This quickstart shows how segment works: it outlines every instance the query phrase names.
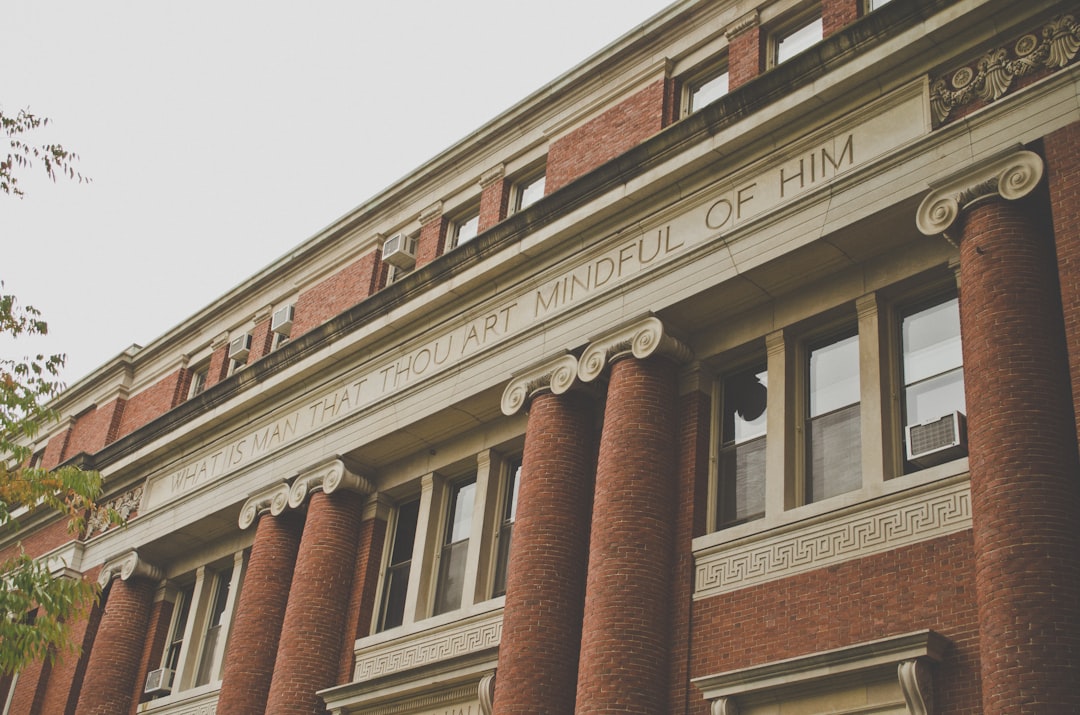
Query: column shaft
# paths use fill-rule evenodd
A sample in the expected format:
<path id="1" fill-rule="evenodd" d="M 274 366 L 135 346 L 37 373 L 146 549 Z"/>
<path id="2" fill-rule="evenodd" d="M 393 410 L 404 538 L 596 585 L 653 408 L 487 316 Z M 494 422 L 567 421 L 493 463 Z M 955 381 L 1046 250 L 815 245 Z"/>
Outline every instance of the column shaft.
<path id="1" fill-rule="evenodd" d="M 302 514 L 288 511 L 276 516 L 265 513 L 259 519 L 226 651 L 218 708 L 220 712 L 241 715 L 261 715 L 265 710 L 303 527 Z"/>
<path id="2" fill-rule="evenodd" d="M 136 682 L 151 612 L 155 586 L 149 579 L 134 577 L 127 580 L 113 579 L 106 594 L 104 610 L 87 666 L 76 711 L 77 715 L 116 715 L 131 710 L 141 683 Z"/>
<path id="3" fill-rule="evenodd" d="M 1022 203 L 992 199 L 968 209 L 960 245 L 962 333 L 969 436 L 973 527 L 984 713 L 1080 712 L 1080 569 L 1080 543 L 1074 520 L 1080 511 L 1076 438 L 1051 242 L 1028 216 Z"/>
<path id="4" fill-rule="evenodd" d="M 311 496 L 285 612 L 266 709 L 266 715 L 322 714 L 325 708 L 316 691 L 335 685 L 343 646 L 347 608 L 354 575 L 363 497 L 353 492 L 340 491 L 330 495 L 318 490 Z"/>
<path id="5" fill-rule="evenodd" d="M 578 713 L 637 713 L 651 715 L 667 711 L 668 641 L 676 489 L 675 464 L 676 381 L 674 364 L 654 356 L 644 360 L 623 358 L 612 365 L 597 467 L 576 707 Z"/>
<path id="6" fill-rule="evenodd" d="M 572 391 L 564 395 L 540 394 L 533 399 L 528 420 L 518 495 L 518 510 L 513 529 L 493 712 L 502 715 L 514 713 L 573 713 L 587 564 L 595 450 L 592 405 L 587 395 Z"/>

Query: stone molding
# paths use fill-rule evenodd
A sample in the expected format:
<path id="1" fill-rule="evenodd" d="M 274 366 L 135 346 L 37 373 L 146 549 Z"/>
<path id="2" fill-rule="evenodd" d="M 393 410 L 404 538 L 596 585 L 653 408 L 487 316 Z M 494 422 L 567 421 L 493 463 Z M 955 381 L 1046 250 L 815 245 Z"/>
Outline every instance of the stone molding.
<path id="1" fill-rule="evenodd" d="M 930 87 L 930 102 L 935 123 L 939 125 L 946 121 L 953 109 L 979 100 L 993 102 L 1008 93 L 1016 79 L 1043 70 L 1058 70 L 1069 64 L 1080 51 L 1080 26 L 1072 15 L 1062 15 L 1053 19 L 1034 32 L 1028 33 L 1006 46 L 1000 46 L 987 52 L 977 60 L 949 72 L 933 81 Z"/>
<path id="2" fill-rule="evenodd" d="M 328 462 L 309 469 L 299 475 L 290 490 L 288 504 L 294 509 L 300 507 L 311 493 L 320 489 L 329 496 L 340 488 L 366 496 L 375 492 L 375 485 L 365 478 L 349 471 L 340 459 L 334 459 Z"/>
<path id="3" fill-rule="evenodd" d="M 275 516 L 281 514 L 289 505 L 290 487 L 286 482 L 280 482 L 249 497 L 242 507 L 238 521 L 240 530 L 245 530 L 253 524 L 259 516 L 265 513 L 269 513 Z"/>
<path id="4" fill-rule="evenodd" d="M 113 578 L 119 576 L 121 580 L 126 581 L 133 577 L 146 578 L 155 581 L 159 581 L 164 578 L 164 572 L 156 566 L 142 559 L 136 551 L 132 550 L 105 563 L 98 579 L 99 584 L 103 589 L 110 583 Z"/>
<path id="5" fill-rule="evenodd" d="M 110 500 L 103 505 L 98 505 L 87 519 L 86 530 L 87 539 L 99 532 L 105 532 L 113 525 L 110 519 L 110 511 L 114 511 L 125 521 L 138 515 L 144 492 L 143 486 L 139 485 L 133 489 Z"/>
<path id="6" fill-rule="evenodd" d="M 971 528 L 971 508 L 969 482 L 964 479 L 927 492 L 874 501 L 841 516 L 825 518 L 805 527 L 785 530 L 780 535 L 770 532 L 703 550 L 695 554 L 694 599 L 702 599 L 811 571 L 835 564 L 944 536 Z"/>
<path id="7" fill-rule="evenodd" d="M 356 682 L 362 682 L 496 648 L 500 644 L 502 628 L 502 610 L 462 623 L 453 623 L 447 627 L 403 637 L 397 640 L 361 649 L 356 652 L 352 680 Z"/>
<path id="8" fill-rule="evenodd" d="M 335 708 L 331 710 L 332 715 L 342 715 L 346 713 L 362 713 L 362 715 L 405 715 L 411 713 L 421 713 L 444 707 L 449 707 L 447 713 L 458 712 L 457 708 L 451 707 L 463 703 L 467 703 L 476 696 L 476 686 L 469 683 L 431 693 L 427 693 L 391 703 L 378 705 L 367 708 Z"/>
<path id="9" fill-rule="evenodd" d="M 729 42 L 736 36 L 743 32 L 760 24 L 759 10 L 755 9 L 738 18 L 724 29 L 724 35 Z"/>
<path id="10" fill-rule="evenodd" d="M 738 715 L 739 699 L 747 696 L 768 695 L 772 702 L 780 688 L 789 691 L 803 688 L 820 690 L 823 685 L 873 671 L 882 672 L 893 668 L 911 715 L 934 715 L 931 663 L 940 663 L 949 644 L 948 639 L 933 630 L 923 630 L 732 671 L 695 678 L 691 681 L 711 703 L 711 715 Z"/>
<path id="11" fill-rule="evenodd" d="M 443 206 L 442 201 L 437 201 L 420 211 L 418 219 L 421 225 L 423 225 L 441 217 L 443 212 Z"/>
<path id="12" fill-rule="evenodd" d="M 493 709 L 496 673 L 485 674 L 481 679 L 478 686 L 478 691 L 481 715 L 492 715 Z"/>
<path id="13" fill-rule="evenodd" d="M 530 402 L 538 394 L 548 391 L 556 395 L 565 393 L 574 385 L 578 372 L 578 360 L 573 355 L 566 353 L 515 375 L 505 389 L 501 399 L 501 408 L 504 415 L 513 416 L 523 409 L 527 409 Z"/>
<path id="14" fill-rule="evenodd" d="M 210 693 L 188 696 L 180 695 L 181 700 L 177 701 L 172 697 L 151 701 L 140 708 L 139 712 L 149 715 L 216 715 L 219 692 L 216 690 Z"/>
<path id="15" fill-rule="evenodd" d="M 679 363 L 688 362 L 692 357 L 692 351 L 683 343 L 666 332 L 662 321 L 654 316 L 648 316 L 618 328 L 604 336 L 593 340 L 583 354 L 579 362 L 578 375 L 582 382 L 591 382 L 597 379 L 608 365 L 618 359 L 631 356 L 638 359 L 645 359 L 655 354 L 661 355 Z"/>
<path id="16" fill-rule="evenodd" d="M 505 164 L 499 164 L 481 174 L 479 181 L 482 188 L 486 188 L 495 183 L 501 180 L 505 177 Z"/>
<path id="17" fill-rule="evenodd" d="M 967 168 L 931 187 L 931 191 L 922 201 L 917 211 L 916 224 L 922 233 L 929 236 L 941 234 L 952 240 L 949 231 L 962 212 L 983 201 L 998 197 L 1008 200 L 1017 200 L 1030 194 L 1040 182 L 1044 171 L 1044 163 L 1040 156 L 1031 151 L 1014 149 Z"/>

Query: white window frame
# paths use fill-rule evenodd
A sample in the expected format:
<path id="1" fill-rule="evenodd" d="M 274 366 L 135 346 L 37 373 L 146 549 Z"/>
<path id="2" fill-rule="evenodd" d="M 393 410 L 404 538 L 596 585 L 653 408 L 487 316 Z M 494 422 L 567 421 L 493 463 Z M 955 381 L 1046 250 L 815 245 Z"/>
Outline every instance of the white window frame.
<path id="1" fill-rule="evenodd" d="M 538 170 L 534 170 L 523 176 L 512 184 L 512 194 L 511 213 L 516 213 L 528 207 L 545 196 L 546 178 L 546 165 Z M 530 189 L 534 189 L 539 185 L 539 195 L 532 198 L 526 203 L 525 199 Z"/>
<path id="2" fill-rule="evenodd" d="M 815 4 L 813 11 L 803 13 L 780 25 L 773 31 L 769 33 L 768 48 L 769 68 L 780 65 L 820 42 L 824 36 L 824 28 L 822 27 L 814 42 L 793 51 L 784 57 L 780 56 L 784 42 L 794 37 L 816 25 L 822 25 L 823 21 L 820 7 Z"/>
<path id="3" fill-rule="evenodd" d="M 726 56 L 720 61 L 711 63 L 706 67 L 687 76 L 683 82 L 681 108 L 681 116 L 686 117 L 698 111 L 712 102 L 728 94 L 730 90 L 728 61 Z M 721 79 L 724 78 L 725 89 L 713 99 L 702 104 L 695 104 L 693 100 L 698 91 Z"/>
<path id="4" fill-rule="evenodd" d="M 475 239 L 480 234 L 479 225 L 479 219 L 480 215 L 479 206 L 474 205 L 458 214 L 457 218 L 453 219 L 450 226 L 451 240 L 451 248 L 456 248 Z M 475 232 L 469 235 L 462 241 L 460 235 L 463 228 L 467 226 L 475 221 L 476 228 Z"/>

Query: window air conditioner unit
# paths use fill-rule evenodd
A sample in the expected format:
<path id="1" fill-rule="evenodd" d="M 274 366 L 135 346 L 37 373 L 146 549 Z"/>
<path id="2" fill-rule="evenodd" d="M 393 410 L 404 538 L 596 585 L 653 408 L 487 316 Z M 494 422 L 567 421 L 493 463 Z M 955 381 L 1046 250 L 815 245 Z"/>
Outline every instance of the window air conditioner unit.
<path id="1" fill-rule="evenodd" d="M 271 321 L 271 331 L 278 334 L 288 337 L 290 334 L 293 321 L 294 309 L 294 305 L 287 305 L 274 312 Z"/>
<path id="2" fill-rule="evenodd" d="M 907 459 L 920 467 L 932 466 L 965 456 L 967 452 L 966 418 L 963 413 L 955 411 L 939 418 L 916 425 L 906 426 L 907 437 L 906 441 Z"/>
<path id="3" fill-rule="evenodd" d="M 144 694 L 151 695 L 168 695 L 171 691 L 175 674 L 174 670 L 167 668 L 159 668 L 148 673 L 145 683 L 144 690 Z"/>
<path id="4" fill-rule="evenodd" d="M 403 233 L 394 235 L 386 240 L 383 245 L 382 255 L 383 261 L 401 269 L 407 270 L 413 268 L 415 264 L 415 241 Z"/>
<path id="5" fill-rule="evenodd" d="M 230 341 L 229 347 L 229 358 L 234 361 L 241 362 L 246 361 L 251 347 L 252 337 L 250 333 L 246 333 Z"/>

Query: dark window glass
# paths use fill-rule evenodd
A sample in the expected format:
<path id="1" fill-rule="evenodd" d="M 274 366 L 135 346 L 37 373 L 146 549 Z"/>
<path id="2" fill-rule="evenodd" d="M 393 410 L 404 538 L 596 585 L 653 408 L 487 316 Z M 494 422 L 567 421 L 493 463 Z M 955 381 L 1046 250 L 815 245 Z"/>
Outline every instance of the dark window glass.
<path id="1" fill-rule="evenodd" d="M 719 467 L 717 526 L 721 528 L 763 517 L 765 508 L 765 471 L 767 380 L 767 369 L 762 363 L 751 368 L 725 377 L 722 383 L 721 441 Z"/>
<path id="2" fill-rule="evenodd" d="M 413 501 L 399 506 L 390 557 L 383 583 L 383 601 L 377 630 L 381 631 L 399 626 L 403 623 L 403 619 L 410 572 L 411 561 L 418 517 L 419 501 Z"/>
<path id="3" fill-rule="evenodd" d="M 501 520 L 499 532 L 499 541 L 493 595 L 497 596 L 505 594 L 512 532 L 516 514 L 521 466 L 519 462 L 513 462 L 509 466 Z"/>
<path id="4" fill-rule="evenodd" d="M 440 556 L 440 569 L 434 611 L 436 615 L 460 608 L 464 584 L 465 565 L 472 524 L 475 489 L 475 480 L 465 483 L 455 485 L 451 497 L 446 529 Z"/>
<path id="5" fill-rule="evenodd" d="M 210 682 L 212 674 L 211 670 L 219 641 L 224 638 L 223 629 L 226 607 L 231 586 L 232 572 L 232 566 L 215 576 L 213 599 L 208 617 L 207 628 L 204 638 L 203 648 L 196 677 L 195 685 L 202 685 Z"/>
<path id="6" fill-rule="evenodd" d="M 191 602 L 194 592 L 194 582 L 184 587 L 178 595 L 174 608 L 175 615 L 170 635 L 169 643 L 162 666 L 175 671 L 178 664 L 184 640 L 184 634 L 190 611 Z"/>
<path id="7" fill-rule="evenodd" d="M 809 358 L 809 392 L 806 437 L 807 452 L 806 465 L 806 503 L 814 502 L 857 489 L 861 486 L 861 453 L 859 355 L 858 336 L 850 334 L 810 349 Z"/>

